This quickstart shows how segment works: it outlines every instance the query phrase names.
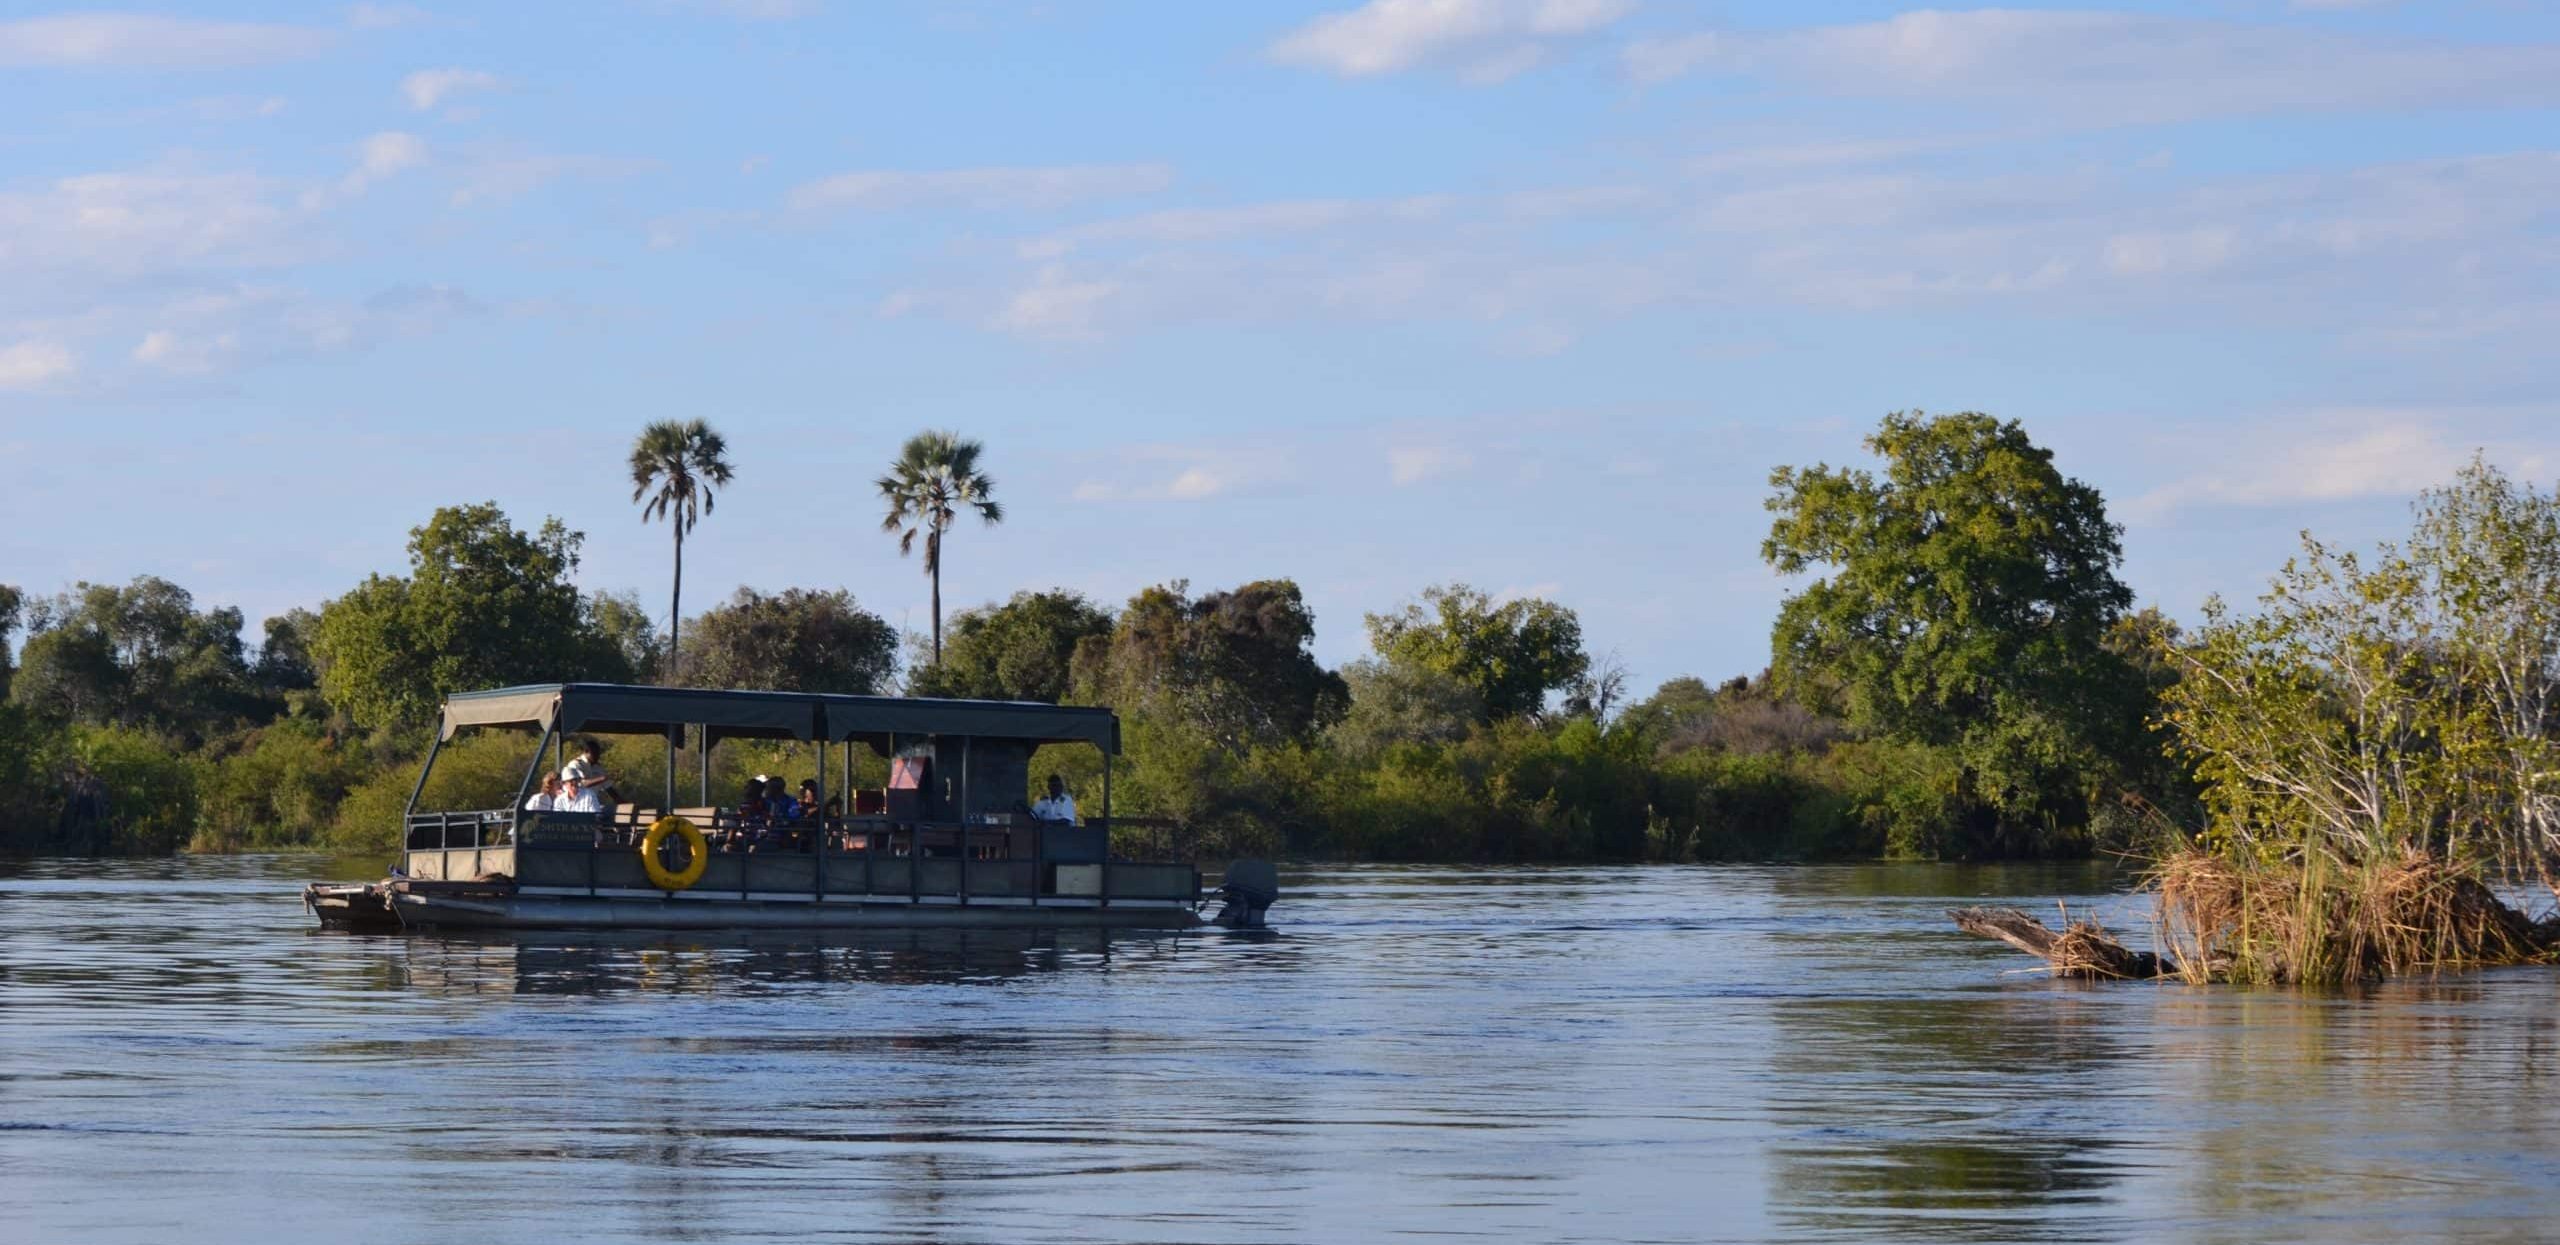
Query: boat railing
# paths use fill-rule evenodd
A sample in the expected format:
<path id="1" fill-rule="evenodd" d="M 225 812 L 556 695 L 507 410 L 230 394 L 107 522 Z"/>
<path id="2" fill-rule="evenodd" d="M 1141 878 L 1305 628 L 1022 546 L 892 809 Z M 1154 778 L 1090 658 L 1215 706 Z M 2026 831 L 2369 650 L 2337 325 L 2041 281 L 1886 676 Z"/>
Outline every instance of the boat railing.
<path id="1" fill-rule="evenodd" d="M 510 843 L 514 821 L 514 809 L 492 809 L 413 814 L 406 819 L 405 847 L 414 851 L 500 846 Z"/>

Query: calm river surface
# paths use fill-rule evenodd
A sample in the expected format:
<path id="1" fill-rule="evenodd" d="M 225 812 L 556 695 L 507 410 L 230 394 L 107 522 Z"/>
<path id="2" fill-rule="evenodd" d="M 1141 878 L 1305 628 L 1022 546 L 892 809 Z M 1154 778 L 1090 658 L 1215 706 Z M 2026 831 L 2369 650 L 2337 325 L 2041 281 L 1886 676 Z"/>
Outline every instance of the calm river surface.
<path id="1" fill-rule="evenodd" d="M 0 1239 L 11 1242 L 647 1240 L 792 1241 L 1351 1241 L 1422 1237 L 1536 1241 L 2553 1241 L 2560 1228 L 2560 970 L 2507 971 L 2346 995 L 2054 983 L 2009 950 L 1954 934 L 1941 909 L 1997 896 L 2049 911 L 2058 896 L 2139 929 L 2110 876 L 2094 870 L 1934 866 L 1544 869 L 1328 869 L 1292 875 L 1273 935 L 933 934 L 795 939 L 552 935 L 472 939 L 318 934 L 292 892 L 327 862 L 277 858 L 0 862 Z"/>

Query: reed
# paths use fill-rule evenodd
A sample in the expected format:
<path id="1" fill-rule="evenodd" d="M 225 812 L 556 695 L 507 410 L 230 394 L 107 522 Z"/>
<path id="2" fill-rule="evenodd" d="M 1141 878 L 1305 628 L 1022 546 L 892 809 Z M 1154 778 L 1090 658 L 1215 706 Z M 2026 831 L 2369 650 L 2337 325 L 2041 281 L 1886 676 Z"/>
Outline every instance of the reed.
<path id="1" fill-rule="evenodd" d="M 2271 861 L 2191 847 L 2172 852 L 2157 863 L 2148 881 L 2157 896 L 2158 942 L 2178 976 L 2192 982 L 2339 984 L 2410 974 L 2551 960 L 2560 937 L 2560 917 L 2538 924 L 2499 898 L 2476 869 L 2422 851 L 2357 862 L 2319 851 L 2299 851 Z"/>

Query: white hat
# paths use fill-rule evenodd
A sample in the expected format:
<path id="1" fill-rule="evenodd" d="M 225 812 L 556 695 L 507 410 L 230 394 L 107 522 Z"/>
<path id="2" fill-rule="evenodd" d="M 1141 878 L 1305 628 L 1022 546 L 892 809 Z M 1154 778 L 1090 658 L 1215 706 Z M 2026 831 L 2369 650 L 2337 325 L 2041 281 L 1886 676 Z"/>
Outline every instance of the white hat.
<path id="1" fill-rule="evenodd" d="M 763 783 L 771 781 L 770 775 L 760 773 L 754 776 L 754 782 Z"/>
<path id="2" fill-rule="evenodd" d="M 577 766 L 567 766 L 562 768 L 558 776 L 561 781 L 583 781 L 583 773 Z"/>

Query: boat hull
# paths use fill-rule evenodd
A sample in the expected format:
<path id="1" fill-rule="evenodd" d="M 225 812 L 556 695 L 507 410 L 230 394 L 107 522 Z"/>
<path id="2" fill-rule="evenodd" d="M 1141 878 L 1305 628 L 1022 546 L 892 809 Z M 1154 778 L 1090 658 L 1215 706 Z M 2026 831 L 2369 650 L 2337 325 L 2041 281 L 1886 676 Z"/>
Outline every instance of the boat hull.
<path id="1" fill-rule="evenodd" d="M 1193 908 L 1174 904 L 1118 903 L 1107 906 L 807 901 L 762 901 L 716 898 L 637 898 L 576 895 L 471 895 L 415 893 L 395 889 L 387 894 L 387 906 L 400 928 L 611 929 L 699 930 L 721 929 L 968 928 L 1189 928 L 1203 923 Z"/>

